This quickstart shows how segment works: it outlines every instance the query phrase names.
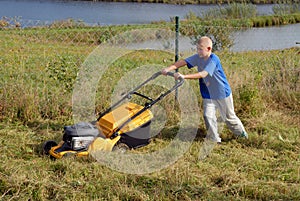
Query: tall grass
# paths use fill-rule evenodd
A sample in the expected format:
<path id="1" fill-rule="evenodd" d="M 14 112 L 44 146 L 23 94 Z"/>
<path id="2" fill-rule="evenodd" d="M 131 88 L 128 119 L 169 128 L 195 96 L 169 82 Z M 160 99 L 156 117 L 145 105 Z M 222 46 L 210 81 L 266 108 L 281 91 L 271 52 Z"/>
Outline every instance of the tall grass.
<path id="1" fill-rule="evenodd" d="M 299 3 L 295 3 L 289 2 L 291 3 L 281 3 L 273 6 L 273 9 L 272 9 L 275 15 L 285 15 L 292 14 L 300 12 L 300 7 Z"/>
<path id="2" fill-rule="evenodd" d="M 255 17 L 257 14 L 256 6 L 252 4 L 240 3 L 229 3 L 228 6 L 211 9 L 204 14 L 204 19 L 208 20 L 215 19 L 249 19 L 247 18 Z"/>

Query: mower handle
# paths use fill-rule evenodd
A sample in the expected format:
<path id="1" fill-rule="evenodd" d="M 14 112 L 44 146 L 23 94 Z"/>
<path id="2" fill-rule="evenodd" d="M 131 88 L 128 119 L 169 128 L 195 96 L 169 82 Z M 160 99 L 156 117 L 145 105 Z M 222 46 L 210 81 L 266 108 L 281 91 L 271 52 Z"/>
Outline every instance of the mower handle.
<path id="1" fill-rule="evenodd" d="M 160 71 L 158 72 L 154 74 L 153 74 L 151 78 L 154 79 L 160 75 L 162 75 L 162 72 Z M 175 78 L 175 73 L 173 72 L 168 71 L 166 75 L 166 76 L 170 76 Z M 180 85 L 177 87 L 181 86 L 184 81 L 184 78 L 182 77 L 180 77 L 178 78 Z"/>
<path id="2" fill-rule="evenodd" d="M 174 77 L 175 78 L 174 74 L 175 76 L 175 73 L 171 72 L 167 72 L 167 75 L 170 76 Z M 180 76 L 178 79 L 180 83 L 182 83 L 184 82 L 184 78 Z M 180 85 L 181 85 L 182 84 L 180 84 Z"/>
<path id="3" fill-rule="evenodd" d="M 118 105 L 125 99 L 131 98 L 131 95 L 134 94 L 138 95 L 151 101 L 151 103 L 147 104 L 144 108 L 142 112 L 147 109 L 151 107 L 156 103 L 162 99 L 167 95 L 182 85 L 184 81 L 184 79 L 183 77 L 179 77 L 174 86 L 166 92 L 162 94 L 156 99 L 154 100 L 141 94 L 136 92 L 139 89 L 147 83 L 153 80 L 159 76 L 163 74 L 161 73 L 163 72 L 159 71 L 155 73 L 152 76 L 135 88 L 129 92 L 120 100 L 113 105 L 105 111 L 103 113 L 99 113 L 99 116 L 97 120 L 98 121 L 106 114 L 110 112 L 114 108 Z M 171 72 L 167 72 L 167 76 L 170 76 L 175 78 L 174 75 L 176 73 Z M 141 114 L 140 112 L 139 114 Z"/>

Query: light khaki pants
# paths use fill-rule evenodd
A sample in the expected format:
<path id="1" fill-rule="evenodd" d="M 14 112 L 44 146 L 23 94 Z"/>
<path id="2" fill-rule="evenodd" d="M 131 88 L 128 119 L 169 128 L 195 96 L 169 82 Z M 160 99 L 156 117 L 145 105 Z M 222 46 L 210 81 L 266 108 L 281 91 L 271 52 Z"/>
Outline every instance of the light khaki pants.
<path id="1" fill-rule="evenodd" d="M 243 125 L 239 118 L 235 115 L 234 108 L 232 94 L 229 94 L 231 95 L 224 99 L 203 99 L 203 104 L 204 114 L 203 114 L 206 126 L 207 132 L 206 138 L 216 142 L 221 142 L 221 139 L 218 130 L 217 111 L 219 111 L 221 118 L 226 124 L 228 127 L 233 133 L 233 134 L 237 136 L 242 134 L 245 130 Z"/>

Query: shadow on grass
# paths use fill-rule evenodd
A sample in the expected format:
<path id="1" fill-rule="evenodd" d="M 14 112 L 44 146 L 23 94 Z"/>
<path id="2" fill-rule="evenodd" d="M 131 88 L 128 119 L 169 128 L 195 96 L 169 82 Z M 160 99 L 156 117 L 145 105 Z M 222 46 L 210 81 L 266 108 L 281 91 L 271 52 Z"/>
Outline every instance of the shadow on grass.
<path id="1" fill-rule="evenodd" d="M 199 142 L 203 142 L 206 136 L 206 129 L 203 127 L 198 127 L 197 129 L 197 133 L 195 134 L 189 135 L 190 132 L 195 130 L 195 128 L 189 128 L 183 129 L 183 133 L 187 133 L 187 135 L 182 134 L 179 138 L 180 139 L 184 141 L 189 140 L 191 140 Z M 175 138 L 178 134 L 179 128 L 175 126 L 173 127 L 164 128 L 156 137 L 156 138 L 169 141 Z M 226 129 L 221 133 L 222 142 L 226 143 L 235 140 L 237 140 L 237 137 L 233 135 L 230 131 Z M 249 143 L 245 143 L 248 144 L 249 146 Z"/>
<path id="2" fill-rule="evenodd" d="M 192 132 L 195 132 L 195 128 L 187 128 L 179 130 L 184 134 L 182 134 L 178 135 L 179 129 L 179 127 L 175 126 L 173 127 L 164 128 L 156 137 L 157 138 L 165 140 L 171 140 L 177 137 L 181 140 L 185 141 L 188 140 L 203 141 L 206 135 L 206 131 L 202 128 L 198 128 L 196 134 Z"/>

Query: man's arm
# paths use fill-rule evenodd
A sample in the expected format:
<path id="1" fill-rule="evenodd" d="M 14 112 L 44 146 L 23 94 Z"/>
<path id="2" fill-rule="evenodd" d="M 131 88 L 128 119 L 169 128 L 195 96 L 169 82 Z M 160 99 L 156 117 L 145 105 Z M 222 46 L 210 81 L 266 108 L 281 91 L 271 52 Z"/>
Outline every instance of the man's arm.
<path id="1" fill-rule="evenodd" d="M 194 74 L 191 74 L 183 75 L 179 73 L 174 74 L 175 78 L 183 77 L 185 79 L 196 79 L 205 78 L 208 74 L 208 72 L 206 71 L 202 71 Z M 165 75 L 170 71 L 175 70 L 188 64 L 186 62 L 185 60 L 180 60 L 178 61 L 166 68 L 161 71 L 163 75 Z"/>
<path id="2" fill-rule="evenodd" d="M 199 72 L 194 74 L 189 74 L 185 75 L 179 74 L 185 79 L 196 79 L 205 78 L 208 74 L 208 72 L 204 70 L 204 71 Z"/>
<path id="3" fill-rule="evenodd" d="M 174 70 L 175 70 L 188 64 L 186 62 L 185 60 L 180 60 L 178 61 L 166 68 L 161 71 L 164 76 L 165 74 L 166 76 L 167 72 Z"/>

